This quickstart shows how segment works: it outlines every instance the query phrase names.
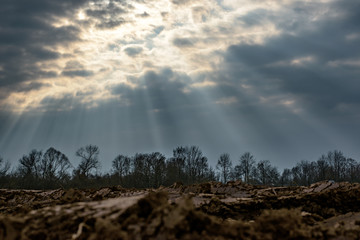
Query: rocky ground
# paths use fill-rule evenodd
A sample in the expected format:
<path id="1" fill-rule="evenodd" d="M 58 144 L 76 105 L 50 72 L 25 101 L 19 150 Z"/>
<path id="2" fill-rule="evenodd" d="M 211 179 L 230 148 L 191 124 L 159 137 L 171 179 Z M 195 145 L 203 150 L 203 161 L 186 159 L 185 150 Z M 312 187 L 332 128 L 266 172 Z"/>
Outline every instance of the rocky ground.
<path id="1" fill-rule="evenodd" d="M 316 183 L 308 187 L 267 187 L 247 185 L 240 182 L 231 182 L 224 184 L 212 182 L 189 186 L 175 184 L 170 188 L 148 189 L 144 190 L 124 189 L 120 187 L 104 188 L 97 190 L 62 190 L 42 191 L 0 190 L 0 239 L 10 240 L 23 239 L 186 239 L 360 239 L 360 184 L 338 183 L 328 181 Z"/>

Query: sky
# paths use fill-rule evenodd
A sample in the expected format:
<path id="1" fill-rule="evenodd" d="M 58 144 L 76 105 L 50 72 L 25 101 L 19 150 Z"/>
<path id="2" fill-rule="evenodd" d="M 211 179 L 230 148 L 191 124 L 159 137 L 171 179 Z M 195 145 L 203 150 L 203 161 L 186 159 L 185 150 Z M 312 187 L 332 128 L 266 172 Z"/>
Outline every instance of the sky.
<path id="1" fill-rule="evenodd" d="M 94 144 L 100 147 L 100 159 L 103 171 L 110 169 L 112 160 L 119 154 L 130 155 L 140 153 L 159 151 L 169 157 L 177 146 L 198 145 L 213 167 L 221 153 L 229 153 L 235 165 L 243 152 L 251 152 L 257 160 L 269 160 L 281 169 L 291 167 L 301 160 L 317 160 L 322 154 L 335 149 L 342 150 L 346 156 L 360 160 L 360 17 L 360 1 L 353 0 L 131 0 L 0 0 L 0 155 L 16 166 L 19 159 L 33 149 L 43 150 L 54 147 L 66 154 L 75 166 L 81 161 L 74 156 L 77 149 L 88 144 Z"/>

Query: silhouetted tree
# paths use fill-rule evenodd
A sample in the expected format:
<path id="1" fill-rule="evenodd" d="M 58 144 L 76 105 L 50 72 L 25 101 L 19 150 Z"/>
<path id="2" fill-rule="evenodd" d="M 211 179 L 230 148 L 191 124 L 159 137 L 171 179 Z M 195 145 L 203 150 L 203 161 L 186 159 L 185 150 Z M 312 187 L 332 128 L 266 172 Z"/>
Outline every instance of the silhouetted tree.
<path id="1" fill-rule="evenodd" d="M 316 181 L 321 181 L 329 179 L 330 175 L 330 166 L 326 155 L 322 155 L 317 161 L 316 164 L 316 168 L 317 172 Z"/>
<path id="2" fill-rule="evenodd" d="M 132 160 L 133 169 L 132 176 L 134 187 L 138 187 L 139 188 L 144 187 L 149 183 L 146 181 L 147 175 L 146 171 L 145 162 L 147 157 L 146 154 L 137 153 L 132 159 L 133 161 Z"/>
<path id="3" fill-rule="evenodd" d="M 191 183 L 206 181 L 214 171 L 210 173 L 210 169 L 208 164 L 208 160 L 203 154 L 201 150 L 196 146 L 184 147 L 180 146 L 173 150 L 173 157 L 167 161 L 167 170 L 170 170 L 167 174 L 167 178 L 166 182 L 170 184 L 177 182 L 182 182 L 186 184 L 193 184 Z M 171 181 L 174 179 L 176 181 Z"/>
<path id="4" fill-rule="evenodd" d="M 27 155 L 23 155 L 23 156 L 19 161 L 18 173 L 23 177 L 27 177 L 38 178 L 40 174 L 39 173 L 39 167 L 42 156 L 42 151 L 38 151 L 35 149 L 34 149 Z"/>
<path id="5" fill-rule="evenodd" d="M 232 163 L 230 159 L 230 155 L 226 153 L 223 153 L 218 160 L 216 167 L 220 170 L 220 175 L 223 182 L 225 183 L 229 180 L 232 169 Z"/>
<path id="6" fill-rule="evenodd" d="M 208 180 L 208 176 L 209 168 L 208 161 L 207 157 L 203 156 L 199 159 L 199 160 L 196 165 L 198 171 L 197 171 L 196 175 L 195 182 L 201 182 L 206 181 Z"/>
<path id="7" fill-rule="evenodd" d="M 269 160 L 261 160 L 257 165 L 257 170 L 258 180 L 261 184 L 266 185 L 276 185 L 279 179 L 279 173 L 276 167 L 272 166 Z"/>
<path id="8" fill-rule="evenodd" d="M 47 150 L 43 156 L 39 166 L 40 174 L 43 180 L 48 181 L 61 181 L 67 178 L 68 176 L 68 171 L 71 167 L 71 164 L 69 160 L 66 155 L 65 155 L 59 151 L 51 147 Z"/>
<path id="9" fill-rule="evenodd" d="M 237 177 L 242 177 L 245 183 L 250 183 L 250 180 L 252 180 L 254 176 L 253 175 L 255 172 L 256 171 L 255 166 L 255 159 L 253 155 L 249 152 L 246 152 L 241 156 L 239 162 L 240 160 L 239 165 L 235 166 L 235 173 Z"/>
<path id="10" fill-rule="evenodd" d="M 292 176 L 292 185 L 301 185 L 301 170 L 299 165 L 294 166 L 291 170 Z"/>
<path id="11" fill-rule="evenodd" d="M 190 146 L 192 147 L 185 147 L 185 157 L 186 155 L 185 164 L 185 170 L 187 177 L 187 183 L 190 184 L 201 181 L 202 179 L 205 175 L 204 173 L 208 170 L 207 159 L 203 154 L 199 147 L 195 146 Z"/>
<path id="12" fill-rule="evenodd" d="M 10 168 L 10 164 L 9 162 L 5 162 L 3 158 L 0 155 L 0 177 L 6 176 L 6 175 Z"/>
<path id="13" fill-rule="evenodd" d="M 174 149 L 173 150 L 173 156 L 169 159 L 166 162 L 166 184 L 170 185 L 176 182 L 186 182 L 185 168 L 186 154 L 186 148 L 184 147 L 178 147 Z"/>
<path id="14" fill-rule="evenodd" d="M 8 182 L 9 177 L 8 174 L 7 174 L 10 168 L 10 163 L 8 162 L 4 162 L 4 160 L 0 155 L 0 188 L 8 188 L 8 186 L 6 186 Z"/>
<path id="15" fill-rule="evenodd" d="M 186 158 L 187 158 L 187 149 L 184 147 L 180 146 L 173 150 L 173 155 L 172 159 L 175 163 L 177 167 L 179 170 L 179 176 L 182 170 L 183 171 L 184 171 Z"/>
<path id="16" fill-rule="evenodd" d="M 131 162 L 131 158 L 127 156 L 122 155 L 118 155 L 112 162 L 112 165 L 114 173 L 118 178 L 119 182 L 117 183 L 123 184 L 123 180 L 124 176 L 128 176 L 130 174 Z"/>
<path id="17" fill-rule="evenodd" d="M 341 151 L 335 150 L 333 151 L 328 152 L 327 157 L 327 159 L 330 165 L 331 177 L 332 175 L 333 180 L 338 181 L 342 180 L 345 176 L 343 176 L 345 171 L 344 172 L 345 167 L 346 159 Z"/>
<path id="18" fill-rule="evenodd" d="M 357 161 L 351 158 L 347 158 L 346 160 L 347 164 L 347 174 L 346 172 L 347 179 L 345 180 L 352 182 L 358 181 L 360 176 L 360 172 L 359 163 L 357 163 Z"/>
<path id="19" fill-rule="evenodd" d="M 150 160 L 151 173 L 150 178 L 150 186 L 156 188 L 164 184 L 166 175 L 165 171 L 166 169 L 166 165 L 165 163 L 166 157 L 162 154 L 158 152 L 153 152 L 155 153 L 151 153 L 148 157 Z"/>
<path id="20" fill-rule="evenodd" d="M 254 156 L 247 152 L 240 157 L 239 162 L 231 172 L 231 160 L 228 154 L 222 154 L 218 160 L 217 165 L 220 174 L 217 174 L 209 164 L 207 159 L 199 148 L 195 146 L 185 147 L 178 147 L 173 150 L 173 156 L 167 160 L 164 155 L 158 152 L 147 154 L 136 154 L 132 157 L 118 155 L 112 162 L 112 173 L 91 175 L 99 166 L 99 150 L 97 146 L 89 145 L 79 149 L 75 154 L 82 159 L 72 177 L 67 173 L 71 165 L 69 160 L 62 152 L 50 147 L 43 155 L 41 151 L 34 150 L 20 159 L 16 171 L 9 173 L 10 165 L 0 157 L 0 188 L 22 188 L 33 189 L 62 187 L 78 187 L 83 188 L 109 186 L 121 183 L 124 187 L 146 188 L 150 187 L 154 188 L 164 185 L 170 185 L 178 181 L 188 184 L 218 180 L 221 173 L 221 180 L 225 182 L 232 179 L 243 179 L 245 183 L 280 185 L 284 186 L 293 185 L 308 185 L 317 181 L 332 179 L 336 181 L 360 182 L 360 163 L 354 159 L 345 157 L 341 151 L 335 150 L 323 155 L 316 161 L 300 161 L 290 169 L 284 169 L 280 178 L 277 168 L 267 160 L 256 163 Z"/>
<path id="21" fill-rule="evenodd" d="M 216 173 L 214 169 L 210 166 L 209 165 L 208 171 L 204 180 L 205 181 L 219 181 L 218 176 L 217 178 Z"/>
<path id="22" fill-rule="evenodd" d="M 166 163 L 166 184 L 169 185 L 170 185 L 176 182 L 180 182 L 184 181 L 185 174 L 184 171 L 184 164 L 179 164 L 179 160 L 174 158 L 170 158 Z"/>
<path id="23" fill-rule="evenodd" d="M 37 189 L 41 188 L 40 183 L 39 185 L 40 169 L 40 163 L 42 156 L 42 152 L 34 149 L 27 155 L 23 155 L 23 156 L 19 161 L 19 165 L 16 172 L 19 177 L 20 177 L 19 186 L 21 188 L 33 188 Z"/>
<path id="24" fill-rule="evenodd" d="M 91 173 L 93 170 L 97 170 L 100 166 L 99 159 L 98 161 L 98 156 L 100 152 L 98 146 L 94 145 L 88 145 L 86 146 L 81 148 L 77 150 L 76 155 L 77 156 L 81 158 L 81 161 L 77 169 L 79 175 L 82 176 L 89 177 Z"/>
<path id="25" fill-rule="evenodd" d="M 290 169 L 285 168 L 283 171 L 283 172 L 280 178 L 280 185 L 283 186 L 287 186 L 292 185 L 293 180 L 292 175 L 292 173 Z"/>
<path id="26" fill-rule="evenodd" d="M 297 163 L 297 165 L 299 168 L 299 184 L 302 185 L 310 185 L 312 181 L 312 167 L 310 162 L 305 160 L 303 160 L 299 163 Z"/>

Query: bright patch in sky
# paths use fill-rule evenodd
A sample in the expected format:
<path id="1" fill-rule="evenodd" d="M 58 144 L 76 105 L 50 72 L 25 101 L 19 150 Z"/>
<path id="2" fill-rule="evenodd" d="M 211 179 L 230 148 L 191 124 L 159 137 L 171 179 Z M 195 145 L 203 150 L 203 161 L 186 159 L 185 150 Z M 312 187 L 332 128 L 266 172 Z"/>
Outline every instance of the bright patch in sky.
<path id="1" fill-rule="evenodd" d="M 305 1 L 287 0 L 132 0 L 40 0 L 36 1 L 4 0 L 0 5 L 0 155 L 16 160 L 32 148 L 58 147 L 69 155 L 84 144 L 98 144 L 106 161 L 111 160 L 118 152 L 131 154 L 141 151 L 163 151 L 168 154 L 177 145 L 199 145 L 214 163 L 222 152 L 229 152 L 234 158 L 248 150 L 260 159 L 268 159 L 285 167 L 305 158 L 312 160 L 328 150 L 339 149 L 350 155 L 359 156 L 360 108 L 360 29 L 360 2 L 356 0 L 309 0 Z"/>
<path id="2" fill-rule="evenodd" d="M 66 96 L 74 99 L 82 104 L 87 108 L 96 107 L 98 101 L 104 101 L 114 98 L 109 91 L 109 87 L 122 83 L 134 87 L 139 87 L 135 80 L 146 72 L 164 67 L 170 68 L 174 71 L 183 72 L 192 77 L 187 84 L 189 92 L 193 88 L 205 87 L 215 83 L 207 81 L 201 82 L 196 81 L 196 76 L 213 70 L 214 66 L 219 65 L 223 58 L 217 53 L 225 50 L 229 45 L 242 43 L 261 44 L 265 39 L 276 35 L 282 32 L 272 22 L 265 22 L 260 25 L 244 26 L 239 19 L 258 8 L 277 9 L 284 7 L 280 4 L 272 3 L 264 5 L 259 3 L 245 2 L 241 4 L 224 1 L 223 6 L 212 0 L 186 1 L 178 1 L 161 0 L 148 2 L 136 1 L 132 2 L 118 1 L 90 1 L 79 9 L 76 14 L 60 18 L 54 18 L 51 24 L 56 28 L 63 28 L 75 26 L 80 29 L 79 40 L 65 45 L 59 44 L 48 50 L 57 52 L 62 56 L 52 61 L 47 60 L 36 63 L 41 71 L 56 73 L 57 77 L 36 79 L 36 75 L 32 81 L 39 81 L 46 86 L 29 92 L 11 94 L 2 101 L 2 106 L 17 112 L 38 110 L 39 111 L 48 110 L 43 100 L 49 98 L 57 100 Z M 61 111 L 70 110 L 72 105 L 60 106 L 57 110 Z"/>

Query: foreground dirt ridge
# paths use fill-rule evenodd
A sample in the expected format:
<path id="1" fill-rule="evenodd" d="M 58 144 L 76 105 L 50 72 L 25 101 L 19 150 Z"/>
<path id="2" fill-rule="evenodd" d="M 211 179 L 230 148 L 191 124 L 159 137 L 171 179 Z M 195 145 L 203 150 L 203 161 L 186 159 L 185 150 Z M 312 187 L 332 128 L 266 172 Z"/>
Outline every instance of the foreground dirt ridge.
<path id="1" fill-rule="evenodd" d="M 226 184 L 212 182 L 188 186 L 177 184 L 167 188 L 139 190 L 116 187 L 93 190 L 59 190 L 46 191 L 0 190 L 0 239 L 8 240 L 27 239 L 360 239 L 360 184 L 340 183 L 326 181 L 313 184 L 309 187 L 268 187 L 247 185 L 240 182 L 230 182 Z"/>

